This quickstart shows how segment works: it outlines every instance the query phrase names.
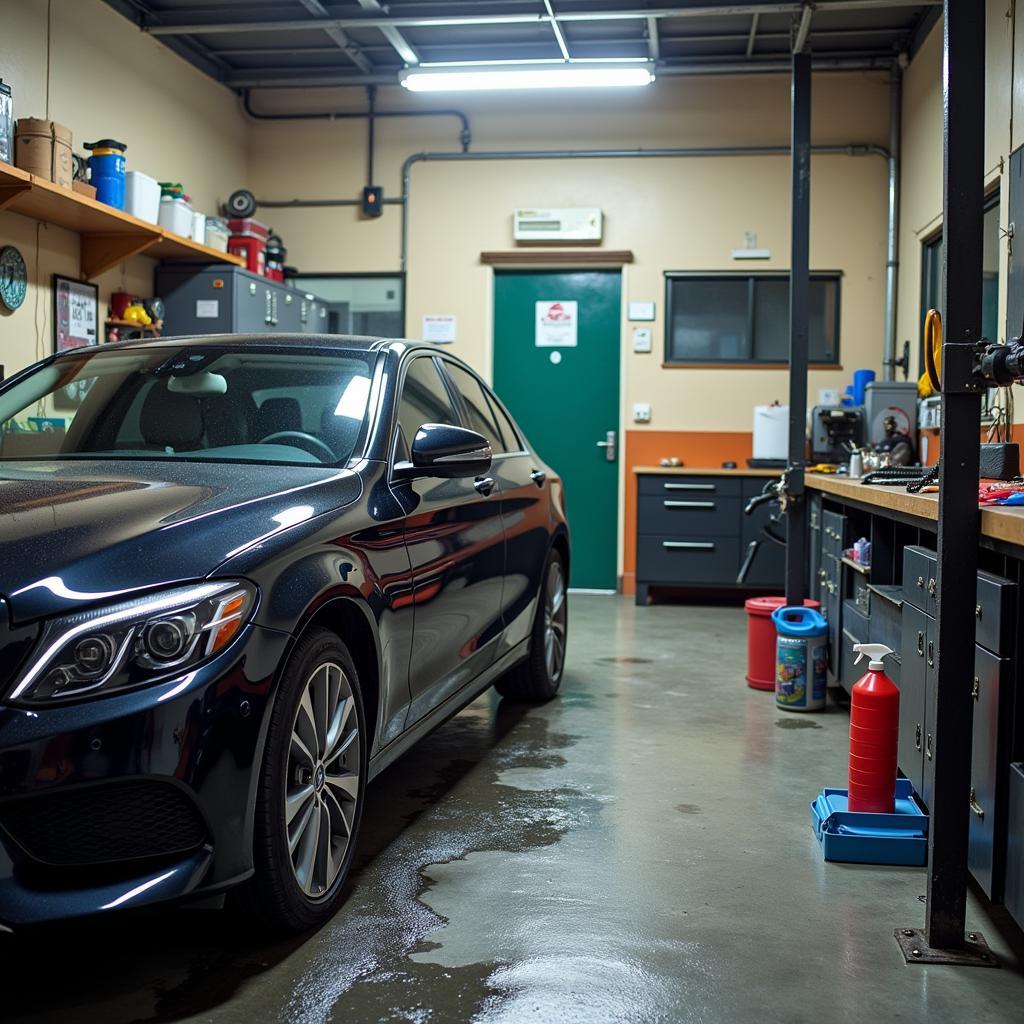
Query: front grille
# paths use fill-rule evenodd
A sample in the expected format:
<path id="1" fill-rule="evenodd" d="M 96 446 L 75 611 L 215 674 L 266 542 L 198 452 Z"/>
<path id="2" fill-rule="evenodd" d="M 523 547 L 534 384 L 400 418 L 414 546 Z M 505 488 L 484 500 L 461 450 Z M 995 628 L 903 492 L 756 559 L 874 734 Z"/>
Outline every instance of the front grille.
<path id="1" fill-rule="evenodd" d="M 206 829 L 195 805 L 180 789 L 168 783 L 145 779 L 79 787 L 65 791 L 17 799 L 0 807 L 0 825 L 33 860 L 55 867 L 88 866 L 184 853 L 195 849 L 206 840 Z"/>
<path id="2" fill-rule="evenodd" d="M 38 627 L 23 627 L 16 629 L 10 625 L 7 602 L 0 596 L 0 697 L 6 691 L 8 684 L 12 683 L 16 673 L 34 642 L 38 631 Z"/>

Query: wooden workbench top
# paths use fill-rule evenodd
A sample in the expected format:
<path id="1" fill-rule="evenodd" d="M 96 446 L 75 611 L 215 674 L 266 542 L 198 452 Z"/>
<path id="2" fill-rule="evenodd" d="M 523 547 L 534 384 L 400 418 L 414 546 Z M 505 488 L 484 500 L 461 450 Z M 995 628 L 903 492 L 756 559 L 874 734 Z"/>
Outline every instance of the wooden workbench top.
<path id="1" fill-rule="evenodd" d="M 701 476 L 724 477 L 728 476 L 768 478 L 781 476 L 782 469 L 774 469 L 739 467 L 732 469 L 718 467 L 700 468 L 653 466 L 634 466 L 631 471 L 635 474 L 670 475 L 677 476 Z"/>
<path id="2" fill-rule="evenodd" d="M 938 518 L 938 493 L 914 494 L 908 493 L 903 485 L 895 486 L 866 485 L 842 476 L 808 473 L 806 479 L 806 487 L 882 510 L 890 510 L 936 522 Z M 989 506 L 981 508 L 981 532 L 983 536 L 1024 547 L 1024 506 L 1018 507 Z"/>

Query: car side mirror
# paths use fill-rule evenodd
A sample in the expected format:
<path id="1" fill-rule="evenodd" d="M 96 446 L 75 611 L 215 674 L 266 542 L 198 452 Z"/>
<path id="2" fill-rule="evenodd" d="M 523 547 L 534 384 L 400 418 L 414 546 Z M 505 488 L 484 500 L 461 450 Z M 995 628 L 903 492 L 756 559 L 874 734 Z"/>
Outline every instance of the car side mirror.
<path id="1" fill-rule="evenodd" d="M 492 450 L 487 439 L 477 432 L 457 426 L 431 423 L 420 426 L 411 444 L 411 461 L 398 463 L 395 468 L 401 478 L 432 477 L 453 479 L 479 476 L 487 472 L 492 463 Z"/>

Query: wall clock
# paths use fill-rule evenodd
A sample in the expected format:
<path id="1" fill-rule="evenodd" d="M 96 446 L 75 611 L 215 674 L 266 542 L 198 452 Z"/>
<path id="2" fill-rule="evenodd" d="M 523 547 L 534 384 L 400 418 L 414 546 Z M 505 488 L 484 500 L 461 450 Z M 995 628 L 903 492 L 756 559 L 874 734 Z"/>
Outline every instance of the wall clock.
<path id="1" fill-rule="evenodd" d="M 13 246 L 8 245 L 0 248 L 0 306 L 9 311 L 13 311 L 20 307 L 25 298 L 27 289 L 27 270 L 25 262 L 19 250 Z"/>

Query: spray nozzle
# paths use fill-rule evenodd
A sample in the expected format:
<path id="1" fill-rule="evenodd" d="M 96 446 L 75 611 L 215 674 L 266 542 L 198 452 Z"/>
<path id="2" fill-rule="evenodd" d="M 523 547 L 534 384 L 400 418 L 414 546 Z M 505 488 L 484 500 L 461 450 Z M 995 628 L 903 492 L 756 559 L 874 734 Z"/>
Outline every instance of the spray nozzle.
<path id="1" fill-rule="evenodd" d="M 887 655 L 891 655 L 895 652 L 886 646 L 881 644 L 872 644 L 854 644 L 853 649 L 858 655 L 855 661 L 855 664 L 859 663 L 866 654 L 869 658 L 869 670 L 876 671 L 882 671 L 884 668 L 883 658 Z"/>

